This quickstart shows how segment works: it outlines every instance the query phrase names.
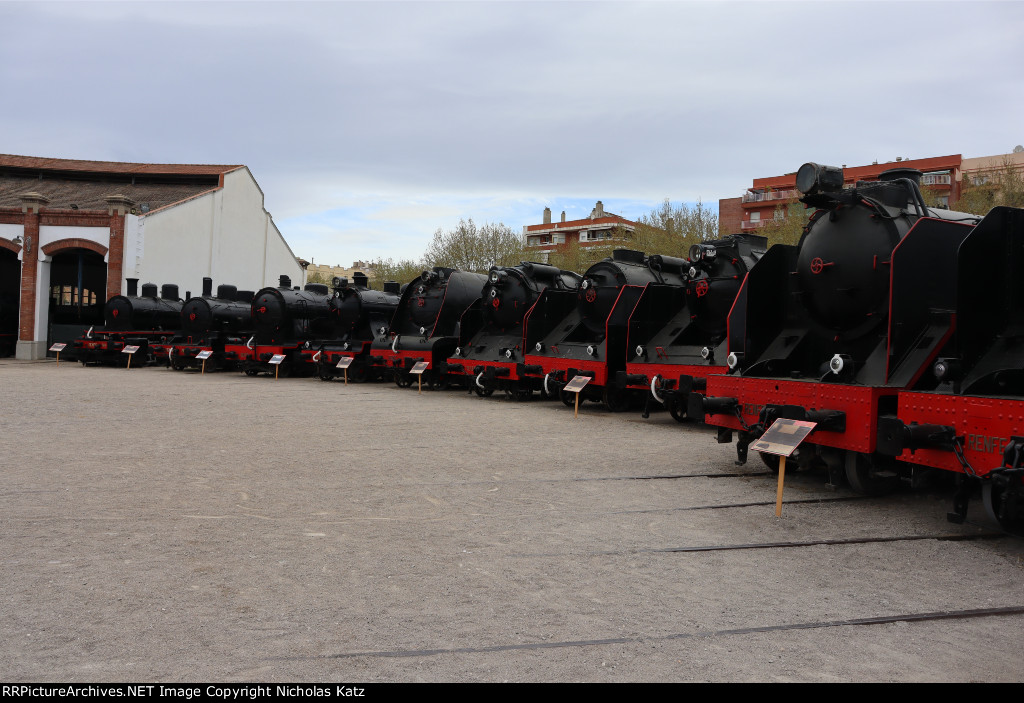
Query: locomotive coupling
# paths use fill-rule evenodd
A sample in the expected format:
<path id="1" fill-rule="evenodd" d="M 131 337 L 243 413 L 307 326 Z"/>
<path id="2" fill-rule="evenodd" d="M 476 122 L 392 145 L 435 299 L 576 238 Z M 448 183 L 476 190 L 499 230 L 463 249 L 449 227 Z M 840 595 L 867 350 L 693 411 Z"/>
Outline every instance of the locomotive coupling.
<path id="1" fill-rule="evenodd" d="M 921 448 L 927 448 L 953 451 L 956 435 L 954 427 L 934 424 L 904 424 L 898 417 L 879 417 L 878 428 L 877 449 L 879 453 L 891 456 L 898 456 L 908 449 L 913 452 Z"/>
<path id="2" fill-rule="evenodd" d="M 516 370 L 517 376 L 521 378 L 525 376 L 539 376 L 544 374 L 542 365 L 530 365 L 519 363 L 516 366 Z"/>
<path id="3" fill-rule="evenodd" d="M 732 414 L 739 406 L 738 399 L 734 398 L 720 397 L 710 397 L 697 393 L 688 393 L 687 400 L 687 415 L 692 418 L 697 419 L 701 419 L 710 414 Z"/>

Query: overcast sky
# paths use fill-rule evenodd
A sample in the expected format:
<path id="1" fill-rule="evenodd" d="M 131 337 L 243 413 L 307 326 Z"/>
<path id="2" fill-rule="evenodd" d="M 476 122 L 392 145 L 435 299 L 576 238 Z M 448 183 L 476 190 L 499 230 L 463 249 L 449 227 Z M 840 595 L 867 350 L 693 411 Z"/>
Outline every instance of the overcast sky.
<path id="1" fill-rule="evenodd" d="M 966 157 L 1007 153 L 1024 138 L 1024 4 L 1013 2 L 716 2 L 597 3 L 593 2 L 174 2 L 0 2 L 0 152 L 47 157 L 170 163 L 245 163 L 266 194 L 266 206 L 297 256 L 332 265 L 379 257 L 420 258 L 436 228 L 451 228 L 463 217 L 521 227 L 540 222 L 544 206 L 571 219 L 587 216 L 598 198 L 612 211 L 634 219 L 665 200 L 708 203 L 740 195 L 753 178 L 791 172 L 808 159 L 837 165 L 962 153 Z"/>

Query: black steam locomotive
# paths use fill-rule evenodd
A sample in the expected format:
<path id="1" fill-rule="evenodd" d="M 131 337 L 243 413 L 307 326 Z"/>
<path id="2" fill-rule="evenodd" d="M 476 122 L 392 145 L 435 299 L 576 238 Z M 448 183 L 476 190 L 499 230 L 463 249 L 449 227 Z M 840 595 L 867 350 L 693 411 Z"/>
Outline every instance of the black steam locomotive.
<path id="1" fill-rule="evenodd" d="M 1024 367 L 1024 304 L 1024 210 L 997 206 L 968 235 L 957 250 L 955 298 L 944 300 L 956 323 L 956 334 L 924 375 L 928 381 L 898 393 L 895 413 L 879 417 L 878 453 L 909 465 L 945 469 L 963 477 L 950 518 L 960 522 L 967 514 L 968 499 L 979 484 L 985 507 L 992 518 L 1012 531 L 1024 531 Z M 914 290 L 894 291 L 894 315 L 907 305 L 901 298 L 918 294 Z M 984 284 L 979 284 L 979 272 L 984 272 Z"/>
<path id="2" fill-rule="evenodd" d="M 317 348 L 316 360 L 318 375 L 321 380 L 329 381 L 340 376 L 357 382 L 367 380 L 380 379 L 381 373 L 378 367 L 371 367 L 369 363 L 370 350 L 376 331 L 387 330 L 401 298 L 400 285 L 394 281 L 384 282 L 382 291 L 372 290 L 365 274 L 356 272 L 351 283 L 344 277 L 335 277 L 332 282 L 335 294 L 330 303 L 336 327 L 336 339 L 325 341 Z M 348 366 L 339 369 L 338 364 L 345 358 L 352 358 Z"/>
<path id="3" fill-rule="evenodd" d="M 312 282 L 301 289 L 292 287 L 290 277 L 281 275 L 278 287 L 266 287 L 257 292 L 252 303 L 253 336 L 243 345 L 226 345 L 226 352 L 235 352 L 246 375 L 255 375 L 264 372 L 280 375 L 308 375 L 316 371 L 316 350 L 324 340 L 336 339 L 335 325 L 328 286 Z"/>
<path id="4" fill-rule="evenodd" d="M 877 182 L 860 182 L 844 188 L 843 170 L 805 163 L 795 178 L 802 202 L 816 208 L 798 246 L 774 245 L 748 275 L 729 318 L 729 375 L 709 376 L 706 397 L 693 392 L 689 397 L 690 416 L 707 415 L 707 423 L 719 427 L 719 441 L 728 441 L 738 432 L 738 459 L 745 462 L 748 446 L 778 418 L 816 422 L 816 427 L 799 451 L 799 466 L 823 465 L 835 478 L 844 474 L 852 486 L 863 493 L 884 490 L 902 471 L 898 464 L 878 450 L 879 418 L 896 413 L 899 392 L 906 390 L 933 390 L 937 381 L 926 372 L 936 358 L 947 355 L 957 326 L 955 313 L 957 250 L 979 219 L 963 213 L 927 208 L 919 187 L 919 171 L 891 169 Z M 762 455 L 770 466 L 778 466 L 775 455 Z"/>
<path id="5" fill-rule="evenodd" d="M 626 369 L 627 351 L 626 346 L 629 317 L 645 286 L 649 284 L 684 286 L 688 279 L 689 261 L 665 256 L 648 256 L 638 251 L 621 249 L 613 252 L 613 256 L 596 263 L 587 270 L 577 287 L 575 306 L 561 319 L 547 319 L 544 330 L 529 329 L 528 334 L 537 340 L 527 354 L 521 376 L 541 378 L 546 393 L 557 393 L 578 374 L 592 378 L 580 396 L 604 402 L 609 409 L 616 411 L 626 409 L 629 398 L 628 388 L 619 384 L 618 372 Z M 563 401 L 571 405 L 574 399 L 563 393 Z M 529 328 L 542 321 L 531 318 Z"/>
<path id="6" fill-rule="evenodd" d="M 460 335 L 471 334 L 477 330 L 463 329 L 463 313 L 480 298 L 487 276 L 436 266 L 408 284 L 402 295 L 390 325 L 376 329 L 369 360 L 373 374 L 390 371 L 397 385 L 405 388 L 415 380 L 409 371 L 417 362 L 427 362 L 430 368 L 423 376 L 422 381 L 439 387 L 447 382 L 443 367 L 458 345 Z M 479 320 L 473 315 L 464 320 L 466 325 L 479 325 Z"/>
<path id="7" fill-rule="evenodd" d="M 689 392 L 703 390 L 708 375 L 726 373 L 728 315 L 746 275 L 767 250 L 767 238 L 757 235 L 738 234 L 693 245 L 690 250 L 684 286 L 648 283 L 633 309 L 629 319 L 626 369 L 619 372 L 618 386 L 646 395 L 648 407 L 651 399 L 666 407 L 677 421 L 685 419 Z"/>
<path id="8" fill-rule="evenodd" d="M 210 370 L 235 369 L 239 361 L 237 352 L 227 350 L 228 345 L 235 348 L 244 346 L 253 333 L 252 310 L 253 291 L 238 291 L 234 285 L 220 284 L 214 297 L 211 277 L 204 277 L 202 296 L 190 297 L 181 308 L 180 332 L 171 341 L 168 352 L 168 362 L 174 370 L 203 367 Z M 208 352 L 209 356 L 204 360 L 196 358 L 202 352 Z"/>
<path id="9" fill-rule="evenodd" d="M 73 341 L 69 356 L 85 364 L 93 363 L 122 366 L 129 366 L 128 354 L 123 352 L 126 347 L 138 347 L 132 366 L 139 366 L 147 363 L 166 362 L 170 341 L 180 328 L 182 304 L 177 285 L 165 284 L 157 297 L 157 285 L 149 283 L 143 285 L 141 295 L 137 294 L 138 279 L 127 278 L 127 295 L 112 296 L 107 302 L 104 311 L 105 326 L 98 330 L 91 328 L 80 338 Z"/>
<path id="10" fill-rule="evenodd" d="M 542 330 L 547 329 L 544 321 L 556 317 L 560 320 L 575 303 L 575 293 L 581 277 L 577 274 L 537 262 L 522 262 L 516 267 L 491 267 L 480 299 L 464 316 L 479 316 L 479 331 L 470 337 L 467 332 L 478 325 L 463 324 L 459 345 L 445 367 L 449 379 L 457 380 L 482 396 L 489 396 L 497 389 L 505 390 L 512 398 L 524 399 L 541 389 L 542 379 L 519 374 L 525 362 L 525 351 L 540 339 Z"/>

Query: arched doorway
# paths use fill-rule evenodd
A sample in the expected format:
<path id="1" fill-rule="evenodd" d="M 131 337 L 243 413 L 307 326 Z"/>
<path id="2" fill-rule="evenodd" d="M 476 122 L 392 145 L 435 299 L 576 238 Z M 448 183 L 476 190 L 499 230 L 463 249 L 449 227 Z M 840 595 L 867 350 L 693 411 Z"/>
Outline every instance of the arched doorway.
<path id="1" fill-rule="evenodd" d="M 21 264 L 15 252 L 5 248 L 0 248 L 0 357 L 11 356 L 15 353 L 18 335 L 21 276 Z"/>
<path id="2" fill-rule="evenodd" d="M 49 304 L 47 348 L 55 342 L 70 342 L 81 336 L 83 330 L 91 326 L 102 326 L 104 321 L 103 311 L 106 301 L 107 266 L 101 254 L 87 249 L 66 249 L 54 254 L 50 266 Z"/>

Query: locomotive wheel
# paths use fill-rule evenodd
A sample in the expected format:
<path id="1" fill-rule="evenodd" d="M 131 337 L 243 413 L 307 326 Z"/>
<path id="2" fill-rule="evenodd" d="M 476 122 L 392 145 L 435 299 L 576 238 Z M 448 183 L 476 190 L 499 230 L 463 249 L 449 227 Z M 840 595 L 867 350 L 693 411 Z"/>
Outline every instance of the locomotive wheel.
<path id="1" fill-rule="evenodd" d="M 480 397 L 490 397 L 493 393 L 495 389 L 482 389 L 478 386 L 475 386 L 474 389 L 475 393 Z"/>
<path id="2" fill-rule="evenodd" d="M 576 399 L 574 393 L 565 391 L 561 389 L 558 391 L 561 402 L 565 405 L 570 408 L 574 408 Z"/>
<path id="3" fill-rule="evenodd" d="M 985 509 L 990 518 L 997 523 L 1005 530 L 1019 536 L 1024 532 L 1024 512 L 1020 511 L 1020 504 L 1008 497 L 1005 487 L 996 484 L 992 479 L 982 482 L 982 496 Z"/>
<path id="4" fill-rule="evenodd" d="M 394 372 L 394 381 L 396 385 L 400 388 L 408 388 L 412 384 L 412 380 L 411 375 L 398 371 Z"/>
<path id="5" fill-rule="evenodd" d="M 847 450 L 845 458 L 845 469 L 847 480 L 854 491 L 864 495 L 881 495 L 890 491 L 894 488 L 894 483 L 886 477 L 875 475 L 872 459 L 869 455 Z"/>
<path id="6" fill-rule="evenodd" d="M 445 390 L 449 388 L 449 382 L 446 376 L 442 375 L 442 376 L 431 375 L 426 385 L 432 390 Z"/>
<path id="7" fill-rule="evenodd" d="M 687 407 L 678 401 L 671 401 L 667 403 L 670 414 L 677 422 L 684 423 L 687 417 Z"/>
<path id="8" fill-rule="evenodd" d="M 528 388 L 517 387 L 513 389 L 508 389 L 505 391 L 507 399 L 517 402 L 523 402 L 529 400 L 532 396 L 532 391 Z"/>
<path id="9" fill-rule="evenodd" d="M 244 372 L 246 376 L 254 377 L 258 375 L 259 373 L 260 372 L 256 369 L 246 369 Z"/>
<path id="10" fill-rule="evenodd" d="M 617 413 L 627 411 L 631 402 L 628 393 L 622 390 L 609 387 L 606 386 L 603 390 L 602 399 L 605 406 L 609 411 Z"/>
<path id="11" fill-rule="evenodd" d="M 325 382 L 333 380 L 335 377 L 332 370 L 329 366 L 322 364 L 318 364 L 318 376 L 320 380 Z"/>

